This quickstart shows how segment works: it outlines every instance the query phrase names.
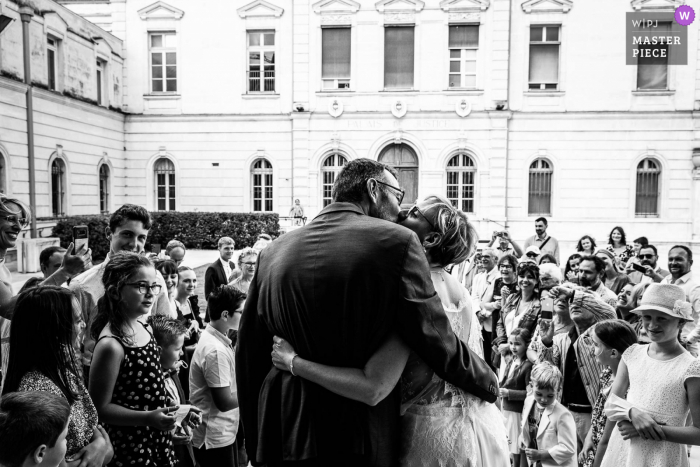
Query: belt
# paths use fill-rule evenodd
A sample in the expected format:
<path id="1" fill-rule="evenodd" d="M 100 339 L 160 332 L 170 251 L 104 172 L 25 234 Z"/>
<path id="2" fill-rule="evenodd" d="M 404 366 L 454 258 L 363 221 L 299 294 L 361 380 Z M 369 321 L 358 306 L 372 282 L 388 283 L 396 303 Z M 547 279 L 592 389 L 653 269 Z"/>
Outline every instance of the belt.
<path id="1" fill-rule="evenodd" d="M 570 403 L 565 405 L 571 412 L 582 413 L 592 413 L 592 406 L 579 404 Z"/>

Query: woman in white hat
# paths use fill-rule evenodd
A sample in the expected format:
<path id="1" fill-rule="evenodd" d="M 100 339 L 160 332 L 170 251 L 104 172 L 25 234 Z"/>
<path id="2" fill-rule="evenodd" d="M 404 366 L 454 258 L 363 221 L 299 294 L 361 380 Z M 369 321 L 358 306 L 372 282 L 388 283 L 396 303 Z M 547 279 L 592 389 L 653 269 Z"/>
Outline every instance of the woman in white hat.
<path id="1" fill-rule="evenodd" d="M 645 329 L 651 341 L 648 345 L 633 345 L 624 352 L 605 410 L 609 419 L 618 422 L 618 429 L 613 432 L 601 465 L 605 467 L 660 467 L 665 466 L 688 467 L 687 445 L 700 445 L 700 363 L 680 344 L 679 333 L 686 321 L 692 321 L 691 308 L 681 288 L 670 284 L 651 284 L 643 296 L 640 306 L 631 312 L 640 315 Z M 686 427 L 689 410 L 694 424 Z"/>

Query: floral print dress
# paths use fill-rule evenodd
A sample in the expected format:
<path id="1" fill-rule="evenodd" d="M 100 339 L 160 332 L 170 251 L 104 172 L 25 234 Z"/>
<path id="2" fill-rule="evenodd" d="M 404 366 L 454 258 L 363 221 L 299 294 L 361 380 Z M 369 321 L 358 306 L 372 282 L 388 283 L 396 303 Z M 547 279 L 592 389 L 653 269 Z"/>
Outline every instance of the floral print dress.
<path id="1" fill-rule="evenodd" d="M 591 427 L 592 431 L 593 450 L 589 452 L 585 461 L 582 467 L 590 467 L 593 465 L 598 445 L 604 433 L 607 417 L 604 410 L 605 404 L 607 400 L 613 380 L 613 375 L 611 369 L 607 368 L 601 373 L 600 384 L 600 392 L 593 409 Z"/>

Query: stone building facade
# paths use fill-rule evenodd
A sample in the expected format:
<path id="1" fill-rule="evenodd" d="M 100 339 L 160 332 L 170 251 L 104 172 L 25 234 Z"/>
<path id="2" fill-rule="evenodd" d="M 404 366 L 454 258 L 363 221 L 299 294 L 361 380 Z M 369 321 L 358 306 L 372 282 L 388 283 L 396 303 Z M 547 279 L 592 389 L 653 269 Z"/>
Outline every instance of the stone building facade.
<path id="1" fill-rule="evenodd" d="M 57 80 L 67 97 L 37 88 L 37 145 L 38 215 L 48 218 L 55 214 L 50 173 L 52 158 L 61 157 L 70 176 L 64 194 L 66 215 L 100 212 L 100 166 L 108 165 L 109 208 L 127 201 L 156 210 L 271 211 L 286 215 L 297 198 L 311 218 L 328 202 L 334 177 L 346 161 L 365 156 L 395 164 L 408 203 L 433 192 L 446 195 L 470 215 L 483 238 L 506 223 L 518 240 L 533 234 L 533 219 L 542 215 L 550 219 L 550 233 L 558 237 L 566 254 L 582 233 L 590 233 L 604 245 L 611 227 L 622 224 L 631 238 L 644 235 L 663 248 L 675 242 L 689 243 L 700 254 L 700 151 L 700 72 L 698 28 L 688 27 L 688 66 L 668 66 L 662 63 L 625 65 L 625 13 L 673 11 L 683 0 L 424 0 L 210 0 L 205 2 L 136 0 L 41 0 L 42 9 L 53 9 L 32 21 L 36 82 L 45 82 L 46 37 L 59 39 L 63 75 Z M 7 74 L 21 75 L 21 37 L 16 23 L 1 35 L 0 149 L 6 162 L 6 185 L 18 195 L 27 194 L 26 145 L 22 119 L 24 86 Z M 95 82 L 99 63 L 104 65 L 105 95 L 100 106 L 74 98 L 96 100 Z M 0 0 L 3 11 L 13 16 L 16 4 L 8 0 Z M 85 56 L 73 64 L 73 53 Z"/>

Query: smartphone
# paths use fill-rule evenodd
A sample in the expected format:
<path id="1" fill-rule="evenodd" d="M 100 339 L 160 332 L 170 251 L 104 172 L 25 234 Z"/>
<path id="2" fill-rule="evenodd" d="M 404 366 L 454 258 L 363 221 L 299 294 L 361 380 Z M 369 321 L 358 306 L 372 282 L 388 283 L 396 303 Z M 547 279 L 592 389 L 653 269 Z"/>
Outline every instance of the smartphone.
<path id="1" fill-rule="evenodd" d="M 632 263 L 631 265 L 633 269 L 642 273 L 642 274 L 646 273 L 647 269 L 643 266 L 636 263 Z"/>
<path id="2" fill-rule="evenodd" d="M 541 300 L 541 318 L 551 320 L 553 317 L 553 300 L 550 296 Z"/>
<path id="3" fill-rule="evenodd" d="M 159 244 L 151 244 L 151 253 L 157 256 L 160 255 L 161 249 L 161 245 Z"/>
<path id="4" fill-rule="evenodd" d="M 73 226 L 73 233 L 74 253 L 81 251 L 86 252 L 88 248 L 88 227 L 84 225 Z"/>

